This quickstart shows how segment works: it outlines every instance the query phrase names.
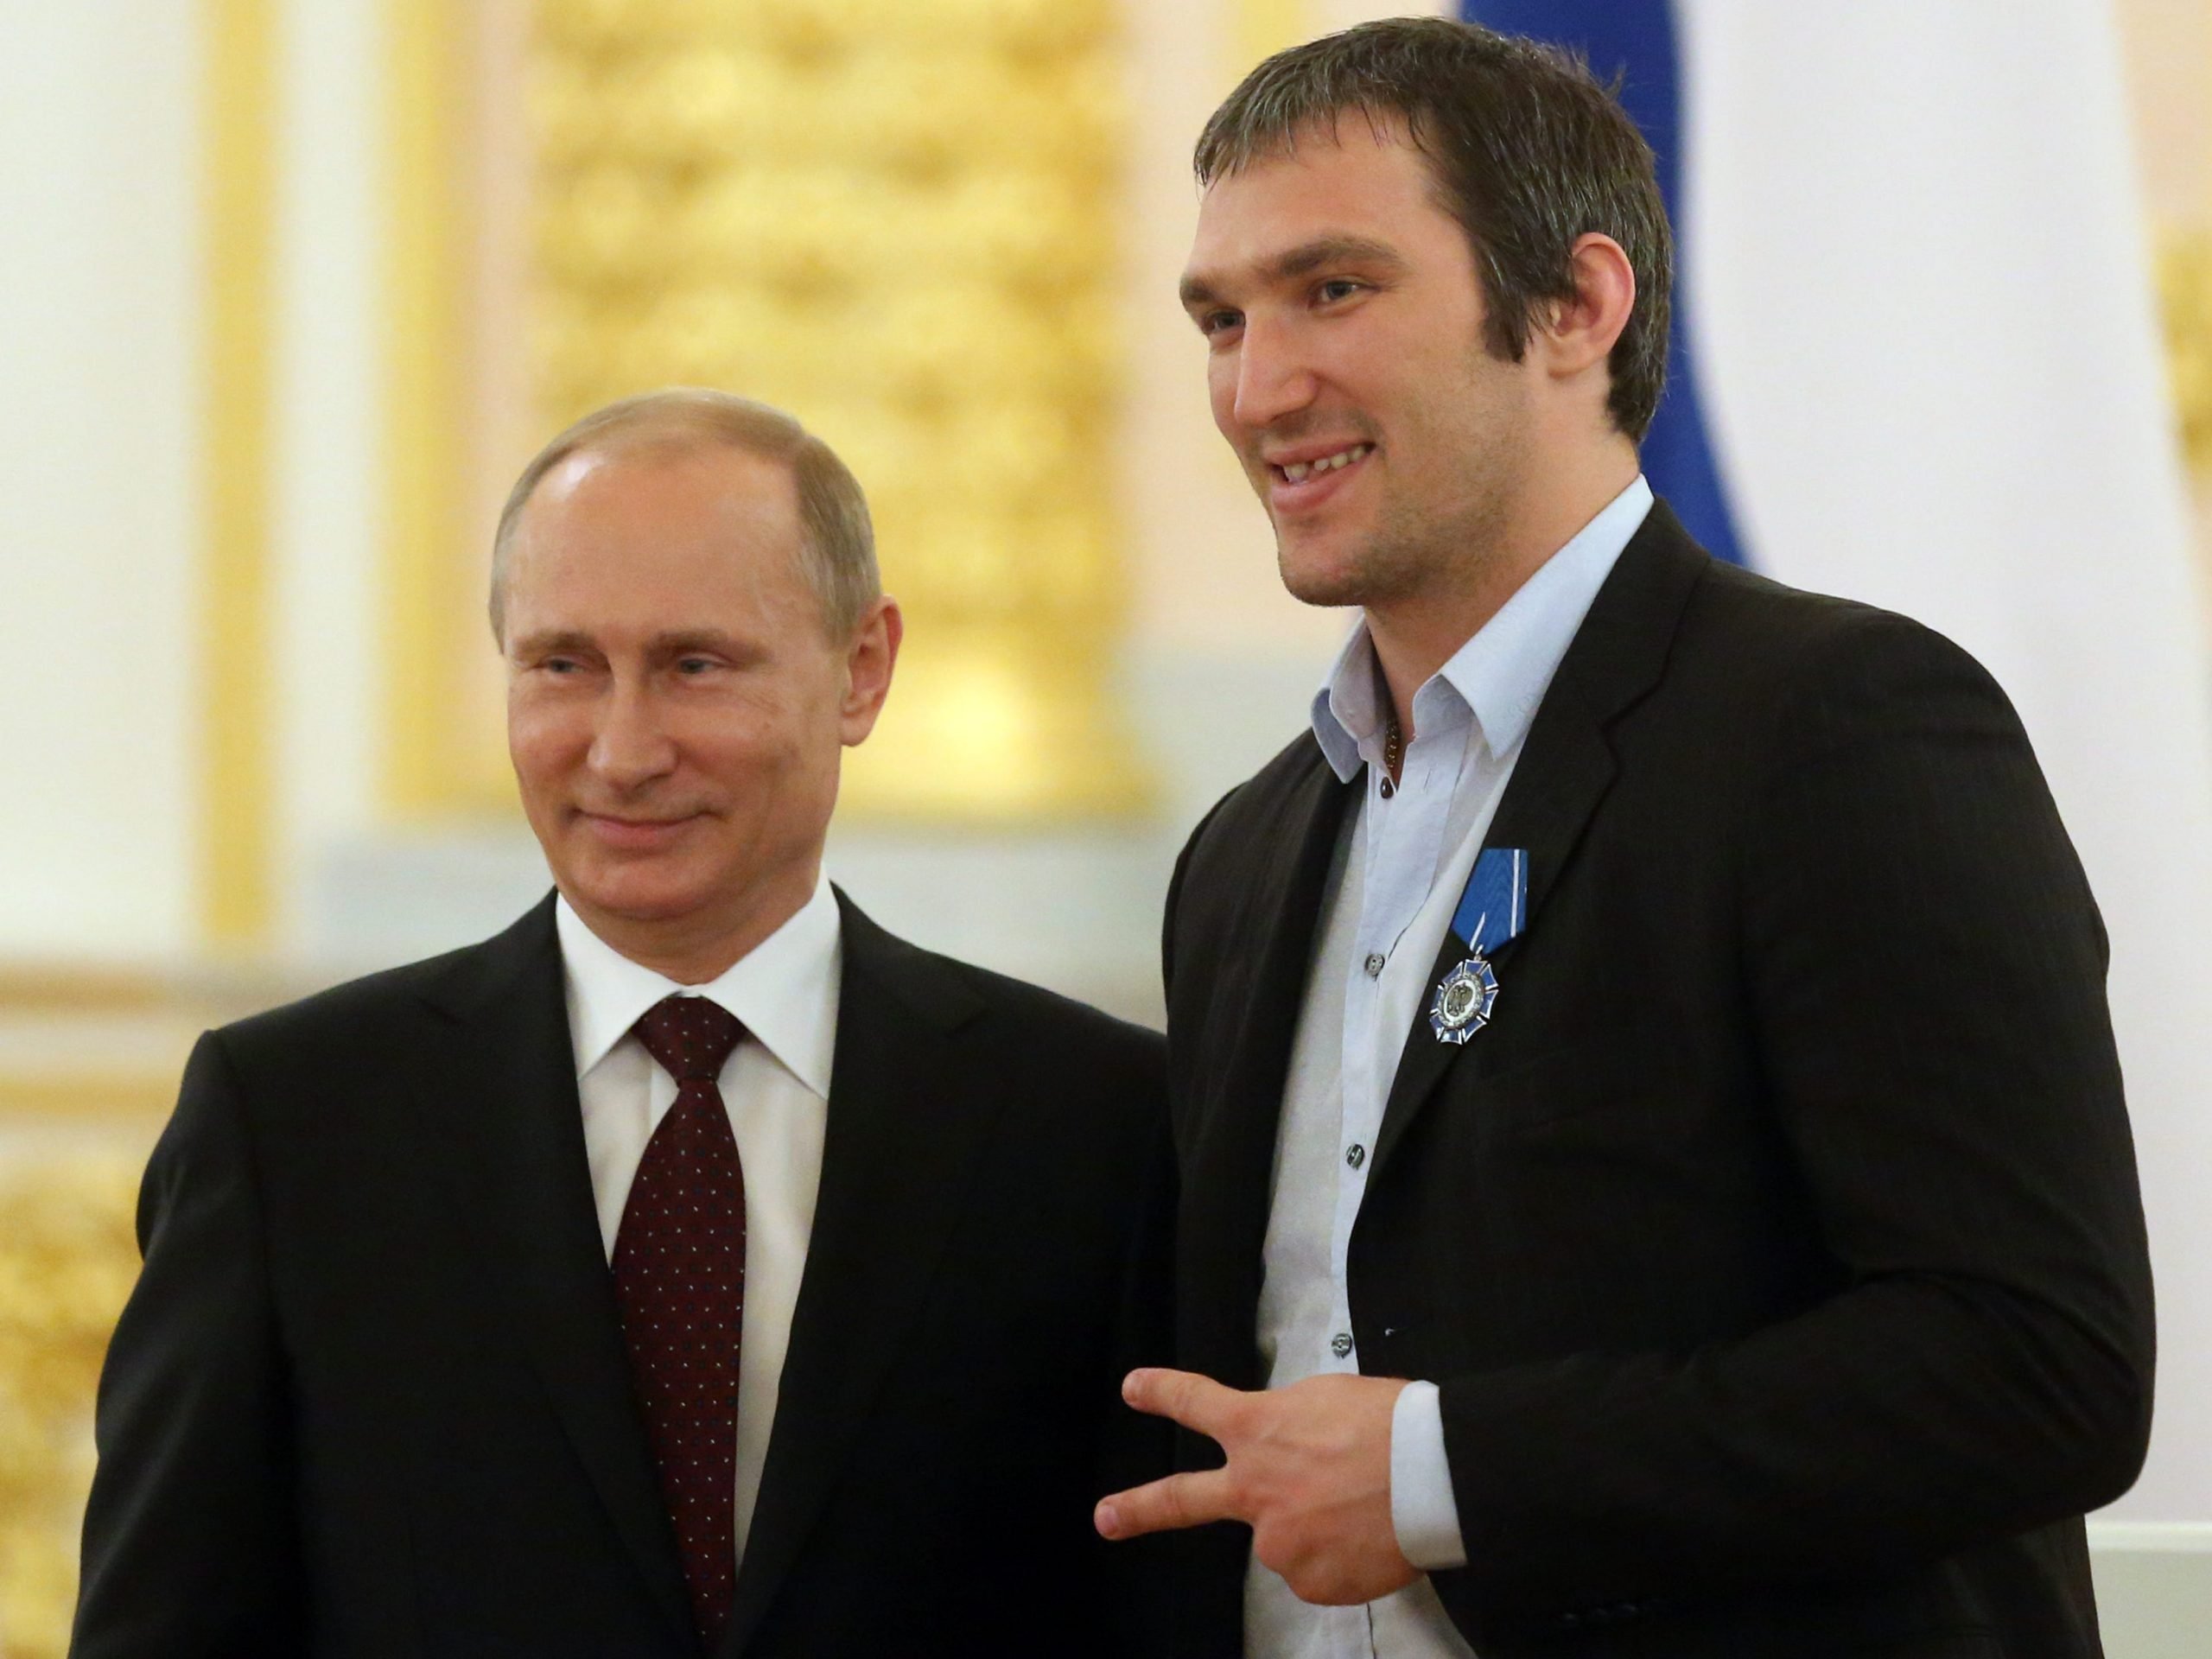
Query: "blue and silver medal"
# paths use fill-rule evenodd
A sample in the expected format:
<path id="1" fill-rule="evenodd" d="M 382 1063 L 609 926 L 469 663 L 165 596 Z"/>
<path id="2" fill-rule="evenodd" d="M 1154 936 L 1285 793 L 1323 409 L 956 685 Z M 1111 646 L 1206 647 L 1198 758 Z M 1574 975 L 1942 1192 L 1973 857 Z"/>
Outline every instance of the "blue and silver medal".
<path id="1" fill-rule="evenodd" d="M 1444 974 L 1436 988 L 1428 1014 L 1432 1030 L 1439 1042 L 1462 1046 L 1489 1023 L 1500 986 L 1488 954 L 1520 932 L 1525 914 L 1527 890 L 1527 852 L 1521 849 L 1484 849 L 1479 855 L 1452 922 L 1452 933 L 1468 952 L 1465 957 Z"/>

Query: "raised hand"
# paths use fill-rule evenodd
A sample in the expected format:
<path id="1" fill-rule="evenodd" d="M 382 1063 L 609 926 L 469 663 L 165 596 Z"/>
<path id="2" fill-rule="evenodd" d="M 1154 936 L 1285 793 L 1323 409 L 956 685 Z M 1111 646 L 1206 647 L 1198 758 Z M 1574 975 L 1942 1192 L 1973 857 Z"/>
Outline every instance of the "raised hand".
<path id="1" fill-rule="evenodd" d="M 1338 1375 L 1312 1377 L 1281 1389 L 1243 1393 L 1193 1373 L 1149 1368 L 1132 1372 L 1123 1382 L 1123 1398 L 1135 1409 L 1166 1417 L 1221 1444 L 1228 1460 L 1221 1469 L 1178 1474 L 1108 1497 L 1096 1508 L 1095 1524 L 1103 1536 L 1118 1540 L 1232 1518 L 1252 1526 L 1255 1555 L 1306 1602 L 1351 1605 L 1376 1599 L 1420 1576 L 1399 1549 L 1392 1523 L 1389 1488 L 1392 1414 L 1404 1380 Z"/>

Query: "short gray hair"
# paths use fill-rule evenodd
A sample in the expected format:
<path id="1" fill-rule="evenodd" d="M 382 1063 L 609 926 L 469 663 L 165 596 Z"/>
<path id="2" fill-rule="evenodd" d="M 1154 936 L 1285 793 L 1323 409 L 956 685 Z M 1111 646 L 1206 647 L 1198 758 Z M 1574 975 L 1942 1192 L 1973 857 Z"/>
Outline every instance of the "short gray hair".
<path id="1" fill-rule="evenodd" d="M 825 629 L 835 639 L 849 638 L 881 591 L 872 524 L 863 491 L 849 468 L 827 444 L 785 412 L 754 400 L 710 389 L 673 386 L 611 403 L 582 417 L 551 440 L 524 468 L 503 506 L 493 544 L 488 610 L 494 637 L 504 644 L 504 596 L 512 545 L 523 511 L 546 474 L 572 455 L 588 450 L 679 449 L 720 445 L 788 467 L 795 486 L 802 532 L 801 569 L 819 601 Z"/>

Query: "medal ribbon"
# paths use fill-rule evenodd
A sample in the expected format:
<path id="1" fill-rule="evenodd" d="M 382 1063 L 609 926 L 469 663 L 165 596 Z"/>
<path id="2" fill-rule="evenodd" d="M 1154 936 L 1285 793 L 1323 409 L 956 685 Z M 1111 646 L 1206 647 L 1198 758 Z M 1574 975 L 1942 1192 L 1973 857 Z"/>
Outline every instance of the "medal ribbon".
<path id="1" fill-rule="evenodd" d="M 1451 924 L 1452 934 L 1472 953 L 1488 954 L 1521 932 L 1527 915 L 1528 854 L 1525 849 L 1485 848 L 1479 853 Z"/>

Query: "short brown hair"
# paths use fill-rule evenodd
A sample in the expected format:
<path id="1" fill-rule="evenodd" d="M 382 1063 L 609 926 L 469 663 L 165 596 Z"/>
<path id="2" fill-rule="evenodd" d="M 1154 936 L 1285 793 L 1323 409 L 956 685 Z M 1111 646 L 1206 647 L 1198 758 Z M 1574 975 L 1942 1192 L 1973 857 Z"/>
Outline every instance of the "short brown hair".
<path id="1" fill-rule="evenodd" d="M 504 641 L 504 590 L 512 541 L 524 509 L 546 474 L 574 454 L 594 449 L 721 445 L 789 467 L 796 491 L 802 531 L 802 570 L 819 601 L 825 628 L 834 639 L 849 637 L 880 591 L 871 519 L 861 487 L 830 446 L 788 414 L 757 401 L 709 389 L 676 387 L 640 394 L 604 406 L 582 417 L 551 440 L 525 467 L 505 499 L 494 539 L 488 611 L 495 639 Z"/>
<path id="2" fill-rule="evenodd" d="M 1610 356 L 1609 410 L 1617 428 L 1638 442 L 1648 430 L 1665 383 L 1673 264 L 1672 240 L 1649 145 L 1619 103 L 1577 54 L 1446 18 L 1388 18 L 1280 51 L 1255 68 L 1211 116 L 1197 144 L 1193 164 L 1201 186 L 1292 149 L 1302 133 L 1357 111 L 1371 123 L 1400 120 L 1430 163 L 1443 204 L 1470 237 L 1487 312 L 1486 346 L 1496 357 L 1520 360 L 1541 307 L 1575 297 L 1571 250 L 1580 235 L 1601 232 L 1622 245 L 1637 278 L 1634 308 Z"/>

